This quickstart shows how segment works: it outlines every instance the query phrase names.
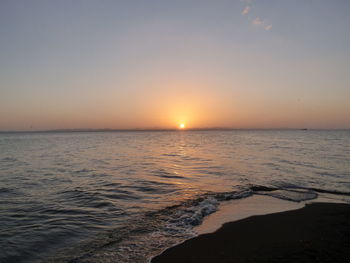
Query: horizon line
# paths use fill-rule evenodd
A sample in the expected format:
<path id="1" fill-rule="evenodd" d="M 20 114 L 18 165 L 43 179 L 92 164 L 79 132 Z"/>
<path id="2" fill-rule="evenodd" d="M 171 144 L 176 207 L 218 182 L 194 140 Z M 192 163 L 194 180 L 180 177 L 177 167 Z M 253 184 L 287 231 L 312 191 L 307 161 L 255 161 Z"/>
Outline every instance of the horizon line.
<path id="1" fill-rule="evenodd" d="M 53 129 L 31 130 L 0 130 L 0 133 L 48 133 L 81 132 L 153 132 L 160 131 L 158 132 L 165 131 L 182 131 L 180 132 L 189 131 L 219 131 L 242 130 L 306 130 L 350 130 L 350 128 L 290 128 L 286 127 L 272 128 L 273 127 L 267 128 L 242 128 L 220 127 L 207 127 L 205 128 L 188 128 L 184 129 L 174 128 L 127 128 L 123 129 L 103 128 L 83 128 Z"/>

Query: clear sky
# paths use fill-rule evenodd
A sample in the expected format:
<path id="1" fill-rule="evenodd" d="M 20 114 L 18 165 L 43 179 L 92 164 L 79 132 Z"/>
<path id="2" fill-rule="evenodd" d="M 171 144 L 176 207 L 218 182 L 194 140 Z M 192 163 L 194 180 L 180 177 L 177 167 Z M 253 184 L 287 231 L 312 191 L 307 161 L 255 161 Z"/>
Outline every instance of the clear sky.
<path id="1" fill-rule="evenodd" d="M 101 1 L 83 0 L 68 1 L 2 0 L 0 4 L 0 130 L 29 130 L 75 128 L 173 128 L 184 122 L 189 127 L 278 128 L 350 128 L 350 1 L 344 0 L 275 1 L 205 0 L 197 1 L 185 0 Z"/>

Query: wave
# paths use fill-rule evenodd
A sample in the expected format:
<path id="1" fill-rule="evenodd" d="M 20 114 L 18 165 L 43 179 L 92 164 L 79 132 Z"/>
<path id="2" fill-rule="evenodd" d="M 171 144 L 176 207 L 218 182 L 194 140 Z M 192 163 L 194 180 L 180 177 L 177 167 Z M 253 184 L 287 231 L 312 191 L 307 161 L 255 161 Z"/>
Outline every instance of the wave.
<path id="1" fill-rule="evenodd" d="M 200 195 L 193 199 L 186 200 L 178 204 L 154 211 L 150 211 L 143 214 L 121 226 L 99 236 L 69 251 L 62 251 L 49 260 L 52 262 L 68 262 L 72 263 L 95 262 L 105 262 L 144 263 L 153 256 L 159 253 L 169 247 L 197 235 L 193 230 L 195 226 L 200 225 L 205 217 L 217 211 L 220 204 L 225 201 L 230 200 L 246 198 L 255 194 L 264 195 L 268 195 L 276 198 L 298 202 L 314 199 L 318 197 L 319 193 L 343 194 L 350 195 L 350 193 L 341 193 L 320 189 L 299 187 L 279 188 L 274 186 L 252 185 L 244 187 L 239 185 L 236 191 L 216 193 L 212 192 Z"/>
<path id="2" fill-rule="evenodd" d="M 315 199 L 318 197 L 318 193 L 311 191 L 305 191 L 281 189 L 282 190 L 262 191 L 257 193 L 257 194 L 264 195 L 268 195 L 277 198 L 290 201 L 298 202 L 310 200 Z"/>
<path id="3" fill-rule="evenodd" d="M 0 159 L 1 162 L 15 162 L 18 160 L 16 158 L 10 157 L 3 157 L 5 158 Z"/>
<path id="4" fill-rule="evenodd" d="M 167 170 L 161 169 L 156 170 L 152 171 L 152 174 L 157 177 L 165 178 L 180 179 L 187 179 L 186 177 L 182 176 L 172 173 L 165 171 Z"/>
<path id="5" fill-rule="evenodd" d="M 350 196 L 350 192 L 341 191 L 331 190 L 316 188 L 310 187 L 306 188 L 308 187 L 302 187 L 300 186 L 297 188 L 311 191 L 314 191 L 320 193 L 332 194 L 337 195 L 341 195 Z"/>
<path id="6" fill-rule="evenodd" d="M 6 187 L 0 187 L 0 195 L 13 195 L 15 196 L 20 194 L 20 192 L 18 190 Z"/>
<path id="7" fill-rule="evenodd" d="M 116 262 L 133 263 L 143 262 L 147 259 L 167 248 L 196 235 L 196 233 L 192 230 L 194 226 L 201 224 L 204 218 L 217 210 L 221 201 L 243 198 L 250 196 L 254 192 L 247 190 L 243 190 L 238 192 L 212 193 L 208 193 L 172 206 L 166 207 L 159 210 L 147 212 L 119 227 L 113 230 L 103 234 L 67 252 L 67 250 L 61 251 L 52 258 L 43 260 L 43 262 L 70 262 L 74 263 L 91 262 L 108 262 L 112 260 Z"/>

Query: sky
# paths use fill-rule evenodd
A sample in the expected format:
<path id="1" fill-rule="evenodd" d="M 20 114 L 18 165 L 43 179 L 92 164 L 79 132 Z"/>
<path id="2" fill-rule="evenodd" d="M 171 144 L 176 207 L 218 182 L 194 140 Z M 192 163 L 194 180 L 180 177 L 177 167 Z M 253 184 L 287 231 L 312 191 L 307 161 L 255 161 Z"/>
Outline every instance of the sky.
<path id="1" fill-rule="evenodd" d="M 189 128 L 223 127 L 242 128 L 350 128 L 350 1 L 344 0 L 329 1 L 323 0 L 293 1 L 273 0 L 210 0 L 193 1 L 147 0 L 99 0 L 63 0 L 59 1 L 41 0 L 1 0 L 0 5 L 0 130 L 29 130 L 98 128 L 126 129 L 139 128 L 176 128 L 182 122 Z"/>

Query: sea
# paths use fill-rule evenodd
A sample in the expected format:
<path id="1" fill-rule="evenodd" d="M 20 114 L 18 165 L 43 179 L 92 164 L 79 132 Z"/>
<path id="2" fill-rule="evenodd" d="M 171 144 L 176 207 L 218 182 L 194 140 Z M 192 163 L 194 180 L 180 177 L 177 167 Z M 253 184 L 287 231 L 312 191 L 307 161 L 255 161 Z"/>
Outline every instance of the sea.
<path id="1" fill-rule="evenodd" d="M 202 223 L 208 215 L 216 212 L 221 204 L 229 200 L 248 198 L 253 195 L 268 195 L 276 198 L 297 202 L 316 199 L 321 194 L 337 201 L 350 203 L 350 130 L 229 130 L 187 131 L 52 132 L 0 133 L 0 263 L 50 262 L 89 263 L 102 262 L 145 263 L 165 249 L 196 235 L 194 228 Z"/>

